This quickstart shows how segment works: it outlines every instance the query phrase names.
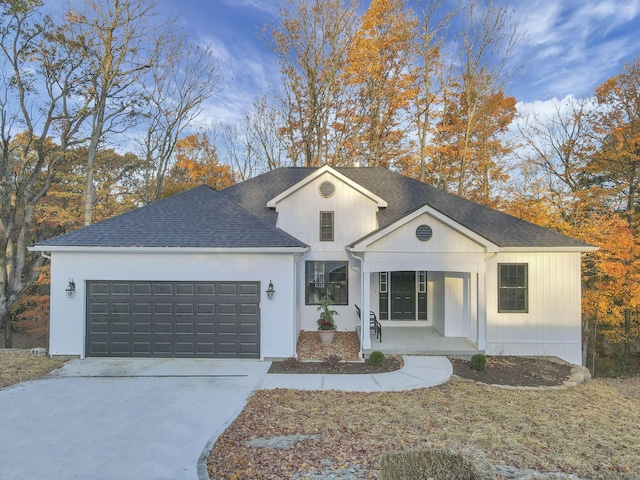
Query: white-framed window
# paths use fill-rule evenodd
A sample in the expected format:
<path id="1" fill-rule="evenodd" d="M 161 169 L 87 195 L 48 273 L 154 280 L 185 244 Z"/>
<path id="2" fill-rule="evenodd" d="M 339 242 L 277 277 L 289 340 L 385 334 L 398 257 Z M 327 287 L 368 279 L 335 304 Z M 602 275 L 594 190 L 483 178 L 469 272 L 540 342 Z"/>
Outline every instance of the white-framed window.
<path id="1" fill-rule="evenodd" d="M 380 272 L 379 277 L 379 284 L 380 282 L 379 289 L 380 293 L 387 293 L 388 291 L 388 272 Z"/>
<path id="2" fill-rule="evenodd" d="M 419 271 L 418 274 L 418 293 L 425 293 L 426 291 L 426 271 Z"/>
<path id="3" fill-rule="evenodd" d="M 320 241 L 334 241 L 334 211 L 320 211 Z"/>

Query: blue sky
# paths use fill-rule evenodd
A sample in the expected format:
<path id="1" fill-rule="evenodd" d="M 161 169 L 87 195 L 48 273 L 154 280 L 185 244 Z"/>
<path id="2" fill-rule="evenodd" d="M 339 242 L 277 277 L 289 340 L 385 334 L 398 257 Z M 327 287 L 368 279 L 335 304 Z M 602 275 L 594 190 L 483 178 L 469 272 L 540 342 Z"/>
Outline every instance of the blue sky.
<path id="1" fill-rule="evenodd" d="M 620 71 L 625 62 L 640 54 L 640 0 L 517 0 L 508 2 L 526 32 L 526 36 L 517 49 L 516 56 L 522 67 L 509 85 L 509 92 L 522 104 L 543 106 L 570 95 L 577 97 L 589 96 L 597 85 Z M 279 2 L 275 0 L 164 0 L 163 5 L 171 4 L 174 12 L 181 15 L 183 26 L 195 42 L 209 46 L 225 71 L 224 89 L 209 104 L 205 121 L 232 121 L 240 118 L 243 109 L 248 108 L 255 98 L 280 83 L 277 61 L 259 37 L 260 30 L 267 23 L 276 23 Z M 415 6 L 426 0 L 411 0 L 408 5 Z M 362 1 L 363 9 L 368 5 L 369 1 Z"/>

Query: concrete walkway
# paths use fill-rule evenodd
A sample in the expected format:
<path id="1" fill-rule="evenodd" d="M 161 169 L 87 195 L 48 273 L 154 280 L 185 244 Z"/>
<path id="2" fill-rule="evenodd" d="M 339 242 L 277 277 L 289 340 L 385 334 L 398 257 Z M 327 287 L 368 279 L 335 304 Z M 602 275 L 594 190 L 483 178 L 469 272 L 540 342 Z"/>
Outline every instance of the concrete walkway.
<path id="1" fill-rule="evenodd" d="M 359 392 L 402 391 L 439 385 L 449 380 L 453 372 L 453 368 L 450 362 L 446 357 L 434 356 L 403 356 L 404 367 L 398 371 L 376 374 L 267 374 L 258 388 L 263 389 L 287 388 L 301 390 L 334 390 Z"/>
<path id="2" fill-rule="evenodd" d="M 217 438 L 242 410 L 251 392 L 258 389 L 289 388 L 303 390 L 336 390 L 362 392 L 399 391 L 433 386 L 446 382 L 452 374 L 452 366 L 446 357 L 406 356 L 403 369 L 393 372 L 369 375 L 347 375 L 267 374 L 271 363 L 256 360 L 174 359 L 134 359 L 92 358 L 71 361 L 44 378 L 0 389 L 1 431 L 6 435 L 0 435 L 0 479 L 14 480 L 37 478 L 110 480 L 135 478 L 161 480 L 185 480 L 208 479 L 205 458 Z"/>

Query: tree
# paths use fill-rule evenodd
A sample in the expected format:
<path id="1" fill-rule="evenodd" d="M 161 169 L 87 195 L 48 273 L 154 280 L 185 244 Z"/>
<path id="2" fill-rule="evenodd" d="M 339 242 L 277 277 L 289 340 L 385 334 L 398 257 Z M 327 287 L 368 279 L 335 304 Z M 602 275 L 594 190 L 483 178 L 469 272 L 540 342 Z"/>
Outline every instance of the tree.
<path id="1" fill-rule="evenodd" d="M 165 188 L 162 193 L 162 197 L 167 197 L 200 185 L 205 184 L 215 189 L 221 189 L 234 184 L 233 172 L 229 166 L 219 162 L 215 146 L 211 144 L 207 135 L 203 133 L 190 135 L 179 140 L 175 145 L 176 159 L 166 180 Z"/>
<path id="2" fill-rule="evenodd" d="M 448 83 L 443 85 L 445 114 L 437 127 L 432 155 L 440 164 L 438 170 L 448 170 L 457 184 L 456 193 L 461 196 L 471 196 L 487 201 L 491 178 L 504 179 L 502 170 L 492 158 L 497 154 L 505 154 L 511 147 L 503 144 L 500 136 L 515 114 L 515 99 L 504 94 L 505 84 L 510 75 L 509 62 L 511 55 L 521 36 L 517 22 L 512 18 L 507 5 L 497 5 L 491 2 L 483 9 L 473 0 L 468 6 L 465 27 L 457 38 L 457 60 L 449 63 L 460 65 L 459 70 L 450 75 L 447 70 L 440 77 Z M 474 184 L 482 186 L 471 195 L 469 187 Z M 452 183 L 450 178 L 445 182 L 448 188 Z M 448 70 L 449 66 L 445 63 L 443 67 Z"/>
<path id="3" fill-rule="evenodd" d="M 640 181 L 640 57 L 625 65 L 623 72 L 611 78 L 596 88 L 596 98 L 600 106 L 594 129 L 599 137 L 601 148 L 587 168 L 597 184 L 610 190 L 619 200 L 619 208 L 624 211 L 629 225 L 635 225 L 637 218 L 638 192 Z"/>
<path id="4" fill-rule="evenodd" d="M 79 72 L 81 61 L 80 57 L 62 55 L 57 47 L 52 19 L 42 13 L 42 2 L 30 0 L 5 0 L 0 3 L 2 14 L 0 21 L 0 65 L 2 78 L 0 94 L 0 325 L 9 328 L 10 312 L 22 293 L 26 291 L 39 276 L 39 268 L 45 263 L 43 257 L 28 252 L 25 247 L 41 237 L 34 227 L 34 209 L 50 188 L 59 166 L 64 160 L 69 148 L 77 142 L 78 130 L 87 116 L 86 106 L 77 97 L 81 76 Z"/>
<path id="5" fill-rule="evenodd" d="M 524 142 L 523 148 L 522 163 L 536 165 L 543 173 L 547 180 L 551 196 L 556 199 L 557 207 L 566 212 L 574 210 L 577 202 L 586 200 L 584 193 L 588 188 L 585 169 L 596 148 L 592 131 L 594 114 L 594 106 L 591 100 L 568 97 L 561 102 L 556 103 L 554 110 L 550 115 L 530 114 L 524 118 L 524 123 L 518 126 L 519 133 Z"/>
<path id="6" fill-rule="evenodd" d="M 419 164 L 419 171 L 418 178 L 423 182 L 427 180 L 427 150 L 429 139 L 433 129 L 435 107 L 438 103 L 442 104 L 441 88 L 438 73 L 444 71 L 441 62 L 441 52 L 443 40 L 439 35 L 457 13 L 457 9 L 450 11 L 439 21 L 434 24 L 434 18 L 437 11 L 442 7 L 443 0 L 427 2 L 422 13 L 422 21 L 420 27 L 420 34 L 415 37 L 415 49 L 417 53 L 418 64 L 413 70 L 413 91 L 414 95 L 409 106 L 418 139 L 417 152 Z"/>
<path id="7" fill-rule="evenodd" d="M 83 11 L 70 7 L 66 15 L 66 21 L 59 29 L 60 46 L 65 48 L 67 56 L 82 56 L 83 89 L 81 93 L 89 105 L 90 112 L 86 166 L 86 195 L 83 224 L 87 225 L 92 222 L 93 206 L 95 202 L 94 167 L 97 151 L 108 135 L 124 131 L 138 114 L 138 104 L 142 100 L 140 79 L 158 62 L 158 56 L 167 39 L 168 25 L 154 25 L 151 20 L 156 4 L 155 0 L 90 0 L 83 4 Z"/>
<path id="8" fill-rule="evenodd" d="M 204 102 L 218 91 L 219 76 L 218 68 L 209 50 L 188 46 L 183 36 L 178 36 L 166 44 L 165 48 L 160 54 L 159 61 L 151 67 L 143 93 L 146 107 L 141 119 L 146 129 L 143 146 L 146 163 L 144 171 L 144 203 L 148 204 L 161 198 L 165 176 L 170 168 L 170 163 L 176 143 L 185 130 L 202 111 Z"/>
<path id="9" fill-rule="evenodd" d="M 331 138 L 330 131 L 344 93 L 340 74 L 355 27 L 357 5 L 355 1 L 335 0 L 287 0 L 280 8 L 281 20 L 278 26 L 271 30 L 271 48 L 278 57 L 283 81 L 284 97 L 280 106 L 285 123 L 281 136 L 287 144 L 288 154 L 295 167 L 299 162 L 306 166 L 319 166 L 328 161 L 338 148 L 340 140 Z"/>
<path id="10" fill-rule="evenodd" d="M 407 111 L 414 87 L 411 74 L 414 59 L 412 42 L 416 35 L 417 20 L 405 9 L 404 0 L 373 0 L 362 18 L 361 24 L 348 51 L 344 74 L 345 84 L 352 89 L 352 98 L 342 116 L 345 120 L 345 130 L 352 132 L 346 149 L 348 157 L 358 160 L 364 165 L 375 166 L 389 166 L 395 161 L 399 163 L 408 152 L 402 119 Z"/>

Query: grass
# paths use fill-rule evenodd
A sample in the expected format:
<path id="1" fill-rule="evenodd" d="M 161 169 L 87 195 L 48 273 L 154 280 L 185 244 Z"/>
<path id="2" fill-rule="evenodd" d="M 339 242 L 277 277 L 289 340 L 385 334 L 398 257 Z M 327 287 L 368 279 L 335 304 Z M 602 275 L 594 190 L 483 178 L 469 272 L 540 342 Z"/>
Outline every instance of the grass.
<path id="1" fill-rule="evenodd" d="M 385 452 L 411 450 L 431 447 L 474 448 L 484 453 L 492 464 L 500 464 L 551 472 L 573 473 L 583 478 L 598 479 L 633 479 L 640 471 L 640 446 L 637 427 L 640 417 L 640 399 L 620 392 L 608 381 L 595 380 L 566 391 L 511 391 L 462 383 L 451 383 L 441 387 L 397 393 L 300 392 L 289 390 L 261 391 L 255 393 L 242 413 L 218 440 L 211 453 L 209 469 L 211 478 L 286 478 L 301 470 L 316 469 L 320 472 L 329 461 L 338 466 L 359 465 L 374 478 L 378 476 L 380 459 Z M 251 438 L 292 434 L 315 435 L 319 437 L 300 442 L 291 450 L 258 449 L 243 444 Z"/>
<path id="2" fill-rule="evenodd" d="M 53 359 L 45 357 L 34 357 L 28 351 L 16 350 L 0 350 L 0 388 L 6 387 L 14 384 L 38 378 L 47 374 L 64 364 L 66 360 Z"/>

